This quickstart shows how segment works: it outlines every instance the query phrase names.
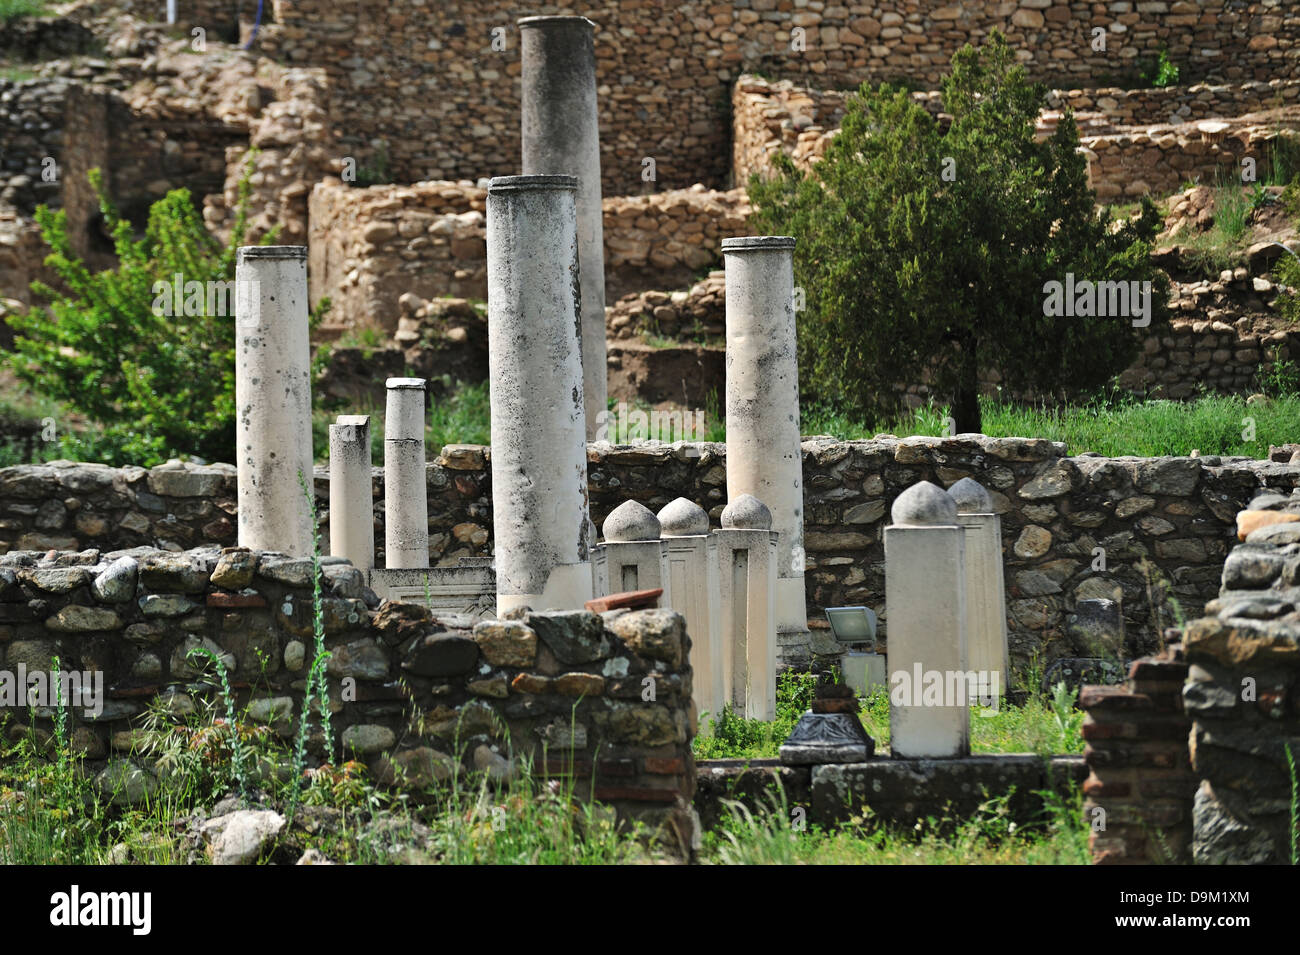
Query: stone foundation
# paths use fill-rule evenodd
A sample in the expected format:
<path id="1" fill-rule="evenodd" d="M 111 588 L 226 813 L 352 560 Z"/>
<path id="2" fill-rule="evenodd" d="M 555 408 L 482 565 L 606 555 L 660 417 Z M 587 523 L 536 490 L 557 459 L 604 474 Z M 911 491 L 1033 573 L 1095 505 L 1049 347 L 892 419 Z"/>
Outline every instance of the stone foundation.
<path id="1" fill-rule="evenodd" d="M 689 748 L 695 731 L 687 637 L 681 616 L 664 610 L 523 614 L 514 620 L 476 623 L 468 617 L 436 619 L 420 604 L 380 603 L 351 564 L 327 558 L 322 569 L 322 601 L 332 728 L 337 748 L 329 759 L 361 759 L 380 782 L 419 789 L 473 768 L 501 781 L 530 769 L 539 776 L 570 778 L 577 794 L 614 805 L 621 819 L 659 826 L 670 844 L 687 855 L 693 838 L 694 765 Z M 211 548 L 177 553 L 147 550 L 0 556 L 0 664 L 8 673 L 48 671 L 56 654 L 62 670 L 102 672 L 105 692 L 97 712 L 71 708 L 73 744 L 84 751 L 103 797 L 128 803 L 166 785 L 137 754 L 141 716 L 155 703 L 177 717 L 219 702 L 219 683 L 210 665 L 188 653 L 203 646 L 222 658 L 241 713 L 287 742 L 295 735 L 313 650 L 312 562 L 244 550 Z M 18 706 L 1 708 L 10 740 L 27 733 L 32 711 Z M 52 713 L 48 708 L 35 711 L 38 740 L 50 738 Z M 324 759 L 323 735 L 314 730 L 310 752 Z"/>

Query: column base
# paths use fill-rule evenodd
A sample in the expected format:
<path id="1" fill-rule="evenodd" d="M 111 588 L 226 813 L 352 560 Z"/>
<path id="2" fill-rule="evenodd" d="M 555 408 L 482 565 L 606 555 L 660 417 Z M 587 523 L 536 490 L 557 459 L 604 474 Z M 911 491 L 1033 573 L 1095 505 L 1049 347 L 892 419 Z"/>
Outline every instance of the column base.
<path id="1" fill-rule="evenodd" d="M 586 602 L 593 599 L 593 572 L 591 562 L 553 567 L 543 592 L 535 594 L 497 594 L 497 616 L 519 607 L 528 607 L 536 611 L 549 610 L 583 610 Z"/>

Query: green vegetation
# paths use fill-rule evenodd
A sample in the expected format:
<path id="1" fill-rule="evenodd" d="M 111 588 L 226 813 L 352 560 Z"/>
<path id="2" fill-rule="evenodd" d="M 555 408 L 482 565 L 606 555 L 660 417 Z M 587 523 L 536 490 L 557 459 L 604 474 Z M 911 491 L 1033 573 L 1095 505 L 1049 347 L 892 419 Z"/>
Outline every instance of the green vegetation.
<path id="1" fill-rule="evenodd" d="M 1049 790 L 1036 793 L 1044 807 L 1041 817 L 1020 827 L 1010 817 L 1011 792 L 987 798 L 976 813 L 965 818 L 947 814 L 918 821 L 911 831 L 883 824 L 868 815 L 851 819 L 848 825 L 831 831 L 813 825 L 802 829 L 792 824 L 792 810 L 781 798 L 773 798 L 767 807 L 754 811 L 739 803 L 732 803 L 718 830 L 704 834 L 703 859 L 720 864 L 805 864 L 828 865 L 907 864 L 930 865 L 1085 865 L 1091 862 L 1081 796 L 1076 789 L 1067 798 Z"/>
<path id="2" fill-rule="evenodd" d="M 1180 67 L 1170 59 L 1168 47 L 1162 43 L 1155 62 L 1148 70 L 1143 73 L 1143 78 L 1152 86 L 1158 88 L 1164 88 L 1177 85 L 1180 77 Z"/>
<path id="3" fill-rule="evenodd" d="M 87 417 L 96 426 L 84 436 L 64 430 L 61 439 L 65 457 L 148 466 L 177 455 L 194 455 L 211 460 L 232 461 L 235 424 L 233 286 L 236 248 L 243 242 L 249 187 L 247 174 L 241 183 L 239 211 L 228 247 L 207 232 L 187 190 L 175 190 L 152 205 L 143 238 L 135 239 L 133 225 L 119 215 L 106 192 L 102 173 L 96 169 L 89 174 L 119 261 L 117 268 L 96 272 L 79 257 L 68 234 L 66 212 L 39 207 L 35 216 L 52 251 L 46 261 L 69 291 L 63 292 L 36 281 L 32 289 L 50 304 L 8 317 L 18 337 L 9 361 L 17 377 L 38 392 Z M 173 310 L 171 284 L 179 274 L 187 291 L 184 308 Z M 199 288 L 194 305 L 190 308 L 189 288 Z M 225 302 L 215 309 L 218 287 Z"/>
<path id="4" fill-rule="evenodd" d="M 1204 455 L 1267 456 L 1268 446 L 1300 441 L 1300 372 L 1293 363 L 1281 360 L 1259 384 L 1270 400 L 1249 404 L 1242 397 L 1205 395 L 1189 401 L 1143 400 L 1123 396 L 1060 406 L 1035 406 L 989 398 L 980 399 L 984 433 L 993 437 L 1037 437 L 1066 443 L 1071 455 L 1089 451 L 1108 456 L 1147 456 L 1186 455 L 1195 450 Z M 921 435 L 941 436 L 951 429 L 949 406 L 929 404 L 891 419 L 867 421 L 823 403 L 803 407 L 800 430 L 806 435 L 829 435 L 841 440 L 868 439 L 882 433 L 902 437 Z M 430 455 L 436 455 L 443 445 L 454 443 L 488 444 L 490 436 L 488 384 L 461 386 L 434 402 L 425 435 Z M 716 401 L 705 402 L 706 441 L 725 441 L 725 422 Z M 314 418 L 316 460 L 324 462 L 328 447 L 327 428 L 334 419 L 333 413 L 318 412 Z M 373 415 L 372 444 L 376 461 L 382 454 L 382 409 L 356 410 Z M 629 402 L 629 409 L 650 410 L 644 402 Z M 1253 423 L 1254 438 L 1246 438 Z"/>
<path id="5" fill-rule="evenodd" d="M 1269 445 L 1300 440 L 1300 398 L 1292 390 L 1266 402 L 1247 404 L 1246 399 L 1232 396 L 1203 396 L 1192 401 L 1120 399 L 1059 407 L 1035 407 L 983 398 L 984 434 L 997 437 L 1036 437 L 1065 442 L 1072 455 L 1089 451 L 1108 456 L 1136 455 L 1141 456 L 1185 455 L 1196 449 L 1203 455 L 1236 455 L 1265 458 Z M 884 429 L 877 424 L 863 424 L 840 412 L 816 406 L 802 417 L 804 434 L 830 434 L 842 439 L 870 438 Z M 946 407 L 925 406 L 887 426 L 889 433 L 901 437 L 916 435 L 939 436 L 945 432 Z M 1278 388 L 1293 388 L 1287 367 L 1281 368 Z M 1246 439 L 1253 422 L 1254 439 Z"/>
<path id="6" fill-rule="evenodd" d="M 49 14 L 48 5 L 48 0 L 0 0 L 0 21 L 5 23 L 25 16 L 45 16 Z"/>
<path id="7" fill-rule="evenodd" d="M 971 744 L 974 753 L 1036 753 L 1044 756 L 1082 753 L 1084 744 L 1080 732 L 1083 714 L 1074 707 L 1076 694 L 1059 684 L 1048 697 L 1043 694 L 1034 680 L 1026 680 L 1029 687 L 1024 703 L 1014 706 L 1004 700 L 996 709 L 972 707 Z M 719 716 L 701 714 L 701 724 L 709 729 L 694 739 L 693 751 L 698 759 L 747 759 L 776 758 L 780 747 L 810 703 L 817 676 L 784 671 L 778 679 L 776 718 L 770 722 L 737 716 L 728 705 Z M 887 690 L 879 690 L 861 701 L 859 717 L 867 733 L 874 739 L 878 748 L 889 746 L 889 696 Z"/>
<path id="8" fill-rule="evenodd" d="M 861 419 L 895 415 L 901 395 L 893 386 L 900 380 L 930 380 L 940 393 L 952 394 L 958 431 L 980 431 L 979 370 L 995 367 L 1011 389 L 1057 394 L 1101 386 L 1133 361 L 1141 335 L 1122 317 L 1089 318 L 1047 314 L 1048 281 L 1064 283 L 1068 273 L 1087 281 L 1151 282 L 1149 328 L 1159 328 L 1166 315 L 1167 280 L 1150 262 L 1150 243 L 1162 222 L 1153 202 L 1144 201 L 1141 216 L 1118 224 L 1095 205 L 1075 124 L 1068 112 L 1049 141 L 1036 143 L 1033 129 L 1045 96 L 1042 86 L 1030 83 L 1003 36 L 995 30 L 984 47 L 960 49 L 943 84 L 943 106 L 954 117 L 947 132 L 904 91 L 885 85 L 874 90 L 866 84 L 850 100 L 839 132 L 810 173 L 802 173 L 782 154 L 774 158 L 780 174 L 769 182 L 755 176 L 748 189 L 757 210 L 750 226 L 755 233 L 796 235 L 795 272 L 807 304 L 798 324 L 801 385 L 810 400 L 831 400 Z"/>

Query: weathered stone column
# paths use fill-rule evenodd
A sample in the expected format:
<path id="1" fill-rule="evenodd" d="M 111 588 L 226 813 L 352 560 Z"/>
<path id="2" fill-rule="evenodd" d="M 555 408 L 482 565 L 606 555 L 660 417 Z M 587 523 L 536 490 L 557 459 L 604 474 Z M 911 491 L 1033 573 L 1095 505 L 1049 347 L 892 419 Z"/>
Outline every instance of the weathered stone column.
<path id="1" fill-rule="evenodd" d="M 976 692 L 980 699 L 996 707 L 998 698 L 1006 693 L 1008 672 L 1008 642 L 1002 541 L 999 515 L 993 513 L 992 499 L 987 489 L 968 476 L 956 482 L 947 492 L 957 507 L 957 521 L 965 530 L 965 557 L 968 633 L 968 668 L 978 676 Z"/>
<path id="2" fill-rule="evenodd" d="M 330 507 L 330 553 L 347 559 L 367 575 L 374 565 L 374 522 L 372 486 L 370 417 L 366 415 L 342 415 L 329 427 Z"/>
<path id="3" fill-rule="evenodd" d="M 488 333 L 491 392 L 491 456 L 495 558 L 498 614 L 524 604 L 535 609 L 580 609 L 593 595 L 587 488 L 585 423 L 577 293 L 576 179 L 571 176 L 519 176 L 492 179 L 487 196 Z"/>
<path id="4" fill-rule="evenodd" d="M 966 592 L 964 557 L 964 530 L 958 523 L 954 501 L 938 486 L 922 481 L 909 488 L 896 499 L 892 509 L 892 524 L 885 528 L 887 638 L 890 685 L 891 752 L 895 758 L 935 758 L 969 756 L 969 692 L 967 660 Z"/>
<path id="5" fill-rule="evenodd" d="M 721 514 L 722 529 L 713 533 L 718 572 L 718 601 L 720 608 L 721 655 L 724 701 L 730 699 L 737 713 L 752 719 L 775 719 L 776 643 L 775 592 L 779 535 L 773 530 L 770 509 L 751 495 L 743 494 L 733 498 Z"/>
<path id="6" fill-rule="evenodd" d="M 542 16 L 520 19 L 521 53 L 522 172 L 526 175 L 566 175 L 578 177 L 577 224 L 581 314 L 581 347 L 587 438 L 593 438 L 607 404 L 607 377 L 604 270 L 600 156 L 594 52 L 594 23 L 582 16 Z"/>
<path id="7" fill-rule="evenodd" d="M 305 246 L 251 246 L 238 249 L 236 271 L 236 450 L 238 477 L 238 543 L 253 550 L 281 551 L 294 556 L 310 556 L 314 547 L 311 512 L 300 483 L 300 473 L 310 489 L 313 482 L 309 333 Z"/>
<path id="8" fill-rule="evenodd" d="M 717 559 L 714 554 L 708 515 L 702 507 L 686 498 L 680 497 L 667 504 L 658 514 L 662 548 L 668 583 L 665 605 L 684 615 L 691 640 L 690 661 L 693 673 L 693 697 L 698 711 L 719 714 L 726 700 L 722 658 L 721 609 L 718 599 L 719 588 Z"/>
<path id="9" fill-rule="evenodd" d="M 429 566 L 428 543 L 427 491 L 425 462 L 425 380 L 421 378 L 389 378 L 386 382 L 387 392 L 384 451 L 385 482 L 385 567 L 390 569 L 425 568 Z"/>
<path id="10" fill-rule="evenodd" d="M 779 631 L 807 630 L 804 576 L 802 461 L 792 262 L 794 238 L 779 236 L 726 238 L 722 244 L 726 274 L 726 368 L 727 486 L 729 502 L 746 493 L 763 501 L 772 513 L 772 526 L 779 534 L 776 612 Z"/>

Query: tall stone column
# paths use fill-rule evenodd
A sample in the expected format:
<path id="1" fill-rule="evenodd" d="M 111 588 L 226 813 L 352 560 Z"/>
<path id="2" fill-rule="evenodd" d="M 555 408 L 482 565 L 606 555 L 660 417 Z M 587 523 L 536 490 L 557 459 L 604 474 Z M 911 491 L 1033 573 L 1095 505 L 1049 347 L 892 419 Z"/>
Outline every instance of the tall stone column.
<path id="1" fill-rule="evenodd" d="M 582 16 L 542 16 L 519 19 L 521 42 L 522 122 L 522 172 L 526 175 L 577 175 L 577 226 L 581 298 L 581 346 L 587 437 L 592 440 L 607 405 L 607 378 L 602 197 L 594 48 L 594 23 Z"/>
<path id="2" fill-rule="evenodd" d="M 807 630 L 804 578 L 802 461 L 792 262 L 794 238 L 779 236 L 733 237 L 723 241 L 726 281 L 726 371 L 727 489 L 729 502 L 746 493 L 765 503 L 772 513 L 772 528 L 779 533 L 776 604 L 777 626 L 783 632 Z"/>
<path id="3" fill-rule="evenodd" d="M 370 417 L 366 415 L 342 415 L 329 428 L 330 506 L 330 553 L 347 559 L 365 574 L 374 567 L 374 520 L 372 482 Z"/>
<path id="4" fill-rule="evenodd" d="M 491 456 L 495 558 L 498 614 L 526 604 L 534 609 L 580 609 L 593 595 L 588 507 L 583 372 L 579 337 L 576 178 L 560 175 L 503 177 L 490 180 L 487 201 L 488 335 L 491 394 Z"/>
<path id="5" fill-rule="evenodd" d="M 282 551 L 293 556 L 310 556 L 314 548 L 310 506 L 300 486 L 300 473 L 311 489 L 313 477 L 308 301 L 305 246 L 251 246 L 238 249 L 236 268 L 236 450 L 238 477 L 238 543 L 254 550 Z"/>
<path id="6" fill-rule="evenodd" d="M 387 393 L 384 448 L 385 474 L 385 567 L 391 569 L 427 568 L 429 564 L 428 547 L 427 488 L 425 462 L 425 380 L 421 378 L 389 378 L 386 382 Z"/>
<path id="7" fill-rule="evenodd" d="M 964 528 L 960 526 L 955 502 L 938 486 L 922 480 L 899 495 L 891 510 L 892 522 L 885 530 L 887 636 L 890 689 L 891 752 L 895 758 L 949 758 L 969 755 L 970 700 L 971 690 L 967 660 L 967 607 Z"/>

